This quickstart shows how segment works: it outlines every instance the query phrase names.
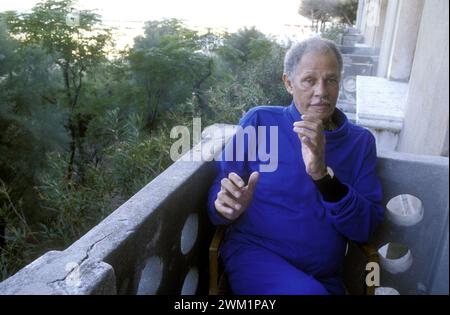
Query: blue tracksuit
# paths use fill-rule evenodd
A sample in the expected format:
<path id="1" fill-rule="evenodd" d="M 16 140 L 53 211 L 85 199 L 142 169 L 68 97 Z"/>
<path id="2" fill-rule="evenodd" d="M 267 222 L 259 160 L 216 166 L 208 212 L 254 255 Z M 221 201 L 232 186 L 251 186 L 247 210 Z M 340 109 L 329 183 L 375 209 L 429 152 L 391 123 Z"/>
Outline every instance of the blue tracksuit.
<path id="1" fill-rule="evenodd" d="M 293 130 L 293 123 L 302 119 L 293 102 L 289 107 L 261 106 L 250 110 L 240 121 L 240 126 L 266 126 L 267 139 L 271 125 L 278 127 L 277 139 L 268 139 L 278 143 L 277 169 L 273 172 L 261 172 L 250 206 L 235 222 L 228 221 L 215 210 L 214 202 L 220 189 L 220 180 L 233 171 L 245 178 L 254 171 L 260 171 L 261 164 L 267 165 L 266 156 L 262 159 L 258 153 L 255 159 L 248 159 L 248 150 L 244 146 L 246 159 L 242 161 L 217 161 L 218 174 L 210 190 L 208 204 L 210 220 L 217 225 L 229 224 L 224 242 L 220 250 L 233 294 L 344 294 L 341 276 L 347 239 L 365 243 L 383 217 L 381 186 L 375 172 L 377 158 L 374 136 L 367 130 L 350 123 L 342 112 L 338 111 L 341 119 L 340 127 L 332 132 L 325 131 L 326 141 L 325 163 L 331 167 L 337 178 L 350 189 L 344 198 L 335 203 L 325 202 L 306 170 L 301 153 L 301 143 Z M 266 153 L 272 147 L 266 143 Z M 231 146 L 231 141 L 224 152 Z"/>

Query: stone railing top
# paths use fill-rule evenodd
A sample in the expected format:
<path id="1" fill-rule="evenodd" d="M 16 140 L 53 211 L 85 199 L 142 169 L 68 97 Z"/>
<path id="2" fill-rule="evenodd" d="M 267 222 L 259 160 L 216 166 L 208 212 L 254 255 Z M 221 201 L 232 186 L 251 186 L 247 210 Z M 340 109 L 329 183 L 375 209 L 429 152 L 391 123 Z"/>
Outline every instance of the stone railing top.
<path id="1" fill-rule="evenodd" d="M 390 130 L 400 132 L 403 126 L 405 105 L 408 93 L 408 84 L 400 82 L 390 81 L 384 78 L 379 77 L 357 76 L 356 91 L 356 123 L 365 127 L 377 129 Z"/>
<path id="2" fill-rule="evenodd" d="M 355 46 L 357 48 L 369 48 L 371 47 L 367 44 L 363 43 L 356 43 Z"/>
<path id="3" fill-rule="evenodd" d="M 343 55 L 350 55 L 371 56 L 378 56 L 379 54 L 379 48 L 374 48 L 361 43 L 355 43 L 355 45 L 354 46 L 350 46 L 340 45 L 338 47 L 340 51 Z"/>

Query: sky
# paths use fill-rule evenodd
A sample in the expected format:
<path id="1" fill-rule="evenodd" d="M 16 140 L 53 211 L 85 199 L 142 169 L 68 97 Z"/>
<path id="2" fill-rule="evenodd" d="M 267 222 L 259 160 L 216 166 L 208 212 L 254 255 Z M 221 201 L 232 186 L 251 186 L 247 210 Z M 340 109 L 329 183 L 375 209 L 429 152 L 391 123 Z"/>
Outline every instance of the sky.
<path id="1" fill-rule="evenodd" d="M 309 21 L 297 13 L 301 0 L 119 0 L 78 0 L 77 8 L 94 10 L 102 16 L 104 25 L 117 28 L 116 34 L 117 46 L 121 48 L 127 44 L 131 46 L 134 37 L 143 33 L 142 29 L 144 21 L 168 18 L 177 18 L 183 20 L 186 25 L 192 28 L 201 30 L 209 27 L 221 31 L 227 30 L 233 32 L 240 28 L 254 26 L 265 34 L 277 36 L 281 40 L 289 38 L 294 39 L 301 39 L 309 35 Z M 24 12 L 29 11 L 39 0 L 0 0 L 0 11 L 13 10 Z"/>

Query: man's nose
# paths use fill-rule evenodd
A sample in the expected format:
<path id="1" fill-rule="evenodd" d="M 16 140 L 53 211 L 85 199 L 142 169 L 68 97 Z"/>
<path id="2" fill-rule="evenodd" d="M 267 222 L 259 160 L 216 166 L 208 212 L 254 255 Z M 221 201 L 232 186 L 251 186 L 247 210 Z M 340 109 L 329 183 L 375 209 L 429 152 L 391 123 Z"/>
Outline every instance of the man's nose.
<path id="1" fill-rule="evenodd" d="M 318 80 L 315 86 L 314 92 L 315 96 L 319 96 L 322 97 L 327 95 L 327 90 L 325 80 L 321 79 L 322 80 Z"/>

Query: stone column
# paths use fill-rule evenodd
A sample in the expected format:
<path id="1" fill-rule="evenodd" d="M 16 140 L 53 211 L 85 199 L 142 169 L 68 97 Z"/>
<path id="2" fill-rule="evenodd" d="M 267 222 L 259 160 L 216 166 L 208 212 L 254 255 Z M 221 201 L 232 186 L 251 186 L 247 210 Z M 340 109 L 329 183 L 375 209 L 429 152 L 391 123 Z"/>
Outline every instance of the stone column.
<path id="1" fill-rule="evenodd" d="M 388 79 L 407 82 L 410 76 L 419 29 L 424 2 L 424 0 L 400 0 L 398 10 L 397 20 L 392 47 L 388 71 L 387 75 Z"/>
<path id="2" fill-rule="evenodd" d="M 425 1 L 422 16 L 409 84 L 409 91 L 407 100 L 404 127 L 400 135 L 398 150 L 417 154 L 440 155 L 448 154 L 448 140 L 447 131 L 449 127 L 449 23 L 449 0 L 435 0 L 433 1 Z"/>
<path id="3" fill-rule="evenodd" d="M 449 124 L 447 124 L 446 134 L 445 136 L 443 145 L 441 153 L 442 156 L 449 156 Z"/>
<path id="4" fill-rule="evenodd" d="M 361 28 L 362 35 L 364 36 L 364 43 L 372 47 L 374 35 L 376 29 L 379 25 L 379 11 L 380 9 L 379 4 L 379 0 L 366 0 L 364 3 L 363 17 L 361 23 L 362 23 Z"/>
<path id="5" fill-rule="evenodd" d="M 389 65 L 394 35 L 394 30 L 396 29 L 398 5 L 400 0 L 390 0 L 388 3 L 386 15 L 385 24 L 383 32 L 383 38 L 380 49 L 379 60 L 377 72 L 377 76 L 382 77 L 387 77 L 387 73 Z"/>
<path id="6" fill-rule="evenodd" d="M 385 24 L 386 14 L 388 4 L 388 0 L 379 0 L 380 11 L 379 12 L 379 22 L 375 32 L 374 41 L 371 47 L 380 48 L 382 43 L 383 37 L 383 33 Z"/>
<path id="7" fill-rule="evenodd" d="M 382 37 L 386 12 L 388 1 L 386 0 L 366 0 L 364 3 L 364 8 L 361 20 L 361 32 L 364 37 L 364 43 L 372 47 L 379 48 L 381 44 Z"/>
<path id="8" fill-rule="evenodd" d="M 356 24 L 356 28 L 361 32 L 362 21 L 363 17 L 364 11 L 365 0 L 359 0 L 358 3 L 357 13 Z"/>

